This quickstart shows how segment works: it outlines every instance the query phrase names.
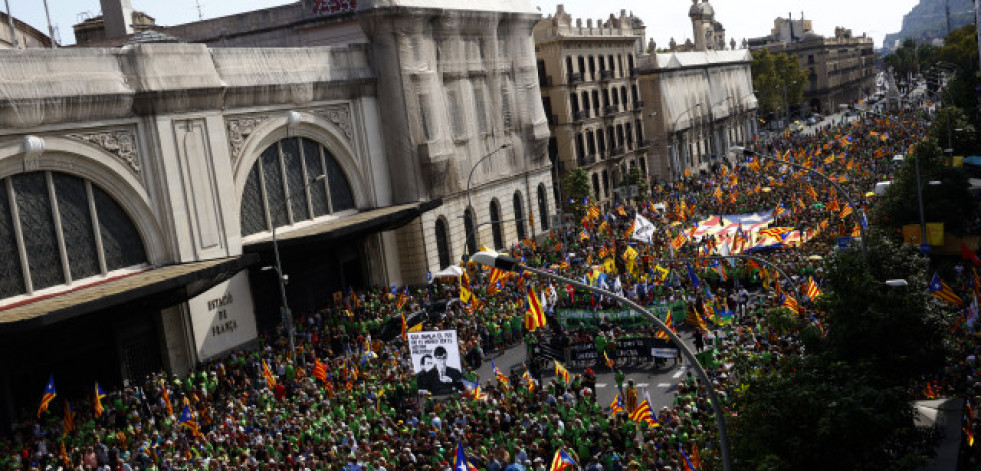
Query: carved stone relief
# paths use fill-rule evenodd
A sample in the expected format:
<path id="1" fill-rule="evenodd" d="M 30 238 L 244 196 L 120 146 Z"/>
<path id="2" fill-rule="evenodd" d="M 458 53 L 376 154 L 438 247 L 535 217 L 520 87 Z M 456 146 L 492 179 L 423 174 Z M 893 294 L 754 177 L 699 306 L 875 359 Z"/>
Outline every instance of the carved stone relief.
<path id="1" fill-rule="evenodd" d="M 312 113 L 330 122 L 338 127 L 344 134 L 348 141 L 351 141 L 353 137 L 353 128 L 350 109 L 347 105 L 336 105 L 328 107 L 312 110 Z"/>
<path id="2" fill-rule="evenodd" d="M 237 162 L 240 157 L 245 143 L 249 136 L 265 121 L 272 117 L 269 115 L 261 115 L 238 118 L 226 119 L 226 128 L 228 135 L 229 144 L 232 155 L 232 162 Z"/>
<path id="3" fill-rule="evenodd" d="M 123 129 L 119 130 L 109 130 L 87 133 L 71 134 L 66 137 L 93 144 L 112 154 L 131 169 L 135 173 L 139 175 L 141 171 L 135 131 L 129 129 Z"/>

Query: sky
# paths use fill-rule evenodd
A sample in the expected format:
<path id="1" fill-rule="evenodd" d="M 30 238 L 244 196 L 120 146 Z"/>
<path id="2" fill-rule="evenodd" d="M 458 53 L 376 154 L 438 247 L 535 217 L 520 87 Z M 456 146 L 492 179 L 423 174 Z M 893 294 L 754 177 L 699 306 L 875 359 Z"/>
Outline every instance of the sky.
<path id="1" fill-rule="evenodd" d="M 836 25 L 851 28 L 856 36 L 866 32 L 875 39 L 876 47 L 881 47 L 884 35 L 900 31 L 903 16 L 920 0 L 710 0 L 718 20 L 726 27 L 728 37 L 735 37 L 740 44 L 743 38 L 768 35 L 776 17 L 791 14 L 797 20 L 803 12 L 804 18 L 812 20 L 816 33 L 828 36 L 833 35 Z M 692 0 L 622 0 L 614 1 L 578 0 L 529 0 L 546 15 L 555 12 L 557 4 L 564 3 L 567 12 L 575 18 L 608 18 L 611 13 L 619 14 L 619 9 L 626 9 L 642 19 L 647 27 L 647 36 L 654 39 L 659 47 L 666 47 L 672 36 L 679 44 L 692 36 L 691 23 L 687 16 Z M 294 2 L 279 0 L 131 0 L 134 9 L 145 12 L 156 19 L 158 25 L 173 25 L 195 21 L 199 18 L 198 3 L 202 15 L 206 19 Z M 101 13 L 100 0 L 47 0 L 51 13 L 51 21 L 56 27 L 63 44 L 75 43 L 72 26 L 85 18 L 85 14 L 96 16 Z M 46 33 L 47 26 L 43 4 L 40 0 L 8 0 L 13 16 Z"/>

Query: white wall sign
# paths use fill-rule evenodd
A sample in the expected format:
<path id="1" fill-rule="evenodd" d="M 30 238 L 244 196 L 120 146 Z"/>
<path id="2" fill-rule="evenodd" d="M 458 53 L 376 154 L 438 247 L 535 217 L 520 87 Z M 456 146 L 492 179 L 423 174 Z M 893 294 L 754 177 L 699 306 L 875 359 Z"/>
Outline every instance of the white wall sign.
<path id="1" fill-rule="evenodd" d="M 213 287 L 207 291 L 188 301 L 192 321 L 195 343 L 199 360 L 202 361 L 239 346 L 257 337 L 254 308 L 247 271 L 242 271 L 227 281 Z"/>
<path id="2" fill-rule="evenodd" d="M 425 390 L 437 395 L 448 394 L 462 390 L 462 372 L 460 356 L 457 341 L 457 333 L 454 329 L 445 331 L 407 332 L 408 342 L 418 389 Z"/>

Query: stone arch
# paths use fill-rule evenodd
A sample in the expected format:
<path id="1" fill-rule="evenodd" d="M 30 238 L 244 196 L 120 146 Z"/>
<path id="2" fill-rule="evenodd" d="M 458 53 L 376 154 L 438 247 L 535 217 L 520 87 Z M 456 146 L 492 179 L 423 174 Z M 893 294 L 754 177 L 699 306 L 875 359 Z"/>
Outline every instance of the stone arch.
<path id="1" fill-rule="evenodd" d="M 440 270 L 448 266 L 452 265 L 452 256 L 453 250 L 452 243 L 452 239 L 450 235 L 449 225 L 445 216 L 440 215 L 434 223 L 434 234 L 437 247 L 437 257 Z"/>
<path id="2" fill-rule="evenodd" d="M 66 138 L 25 136 L 20 140 L 0 144 L 0 178 L 6 178 L 17 174 L 38 171 L 60 172 L 86 179 L 97 185 L 115 200 L 134 224 L 142 240 L 148 263 L 152 265 L 162 265 L 172 261 L 172 252 L 168 247 L 167 240 L 153 211 L 150 197 L 141 180 L 129 166 L 120 161 L 117 157 L 94 145 Z M 26 144 L 32 139 L 35 144 Z"/>
<path id="3" fill-rule="evenodd" d="M 300 122 L 288 124 L 285 110 L 281 115 L 270 118 L 258 126 L 244 143 L 240 156 L 233 164 L 233 171 L 237 200 L 240 206 L 248 175 L 263 151 L 268 147 L 283 139 L 297 137 L 303 137 L 318 142 L 331 152 L 345 174 L 354 194 L 356 207 L 361 208 L 375 206 L 366 177 L 366 172 L 362 172 L 356 159 L 357 151 L 347 139 L 344 131 L 330 121 L 309 113 L 299 112 Z"/>

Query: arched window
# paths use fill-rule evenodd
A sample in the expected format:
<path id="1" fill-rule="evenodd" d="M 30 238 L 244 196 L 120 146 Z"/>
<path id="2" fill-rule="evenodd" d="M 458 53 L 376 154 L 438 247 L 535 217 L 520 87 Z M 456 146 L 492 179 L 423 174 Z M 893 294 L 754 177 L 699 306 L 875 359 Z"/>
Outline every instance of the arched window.
<path id="1" fill-rule="evenodd" d="M 451 265 L 451 261 L 449 241 L 447 226 L 445 219 L 441 217 L 436 220 L 435 229 L 435 233 L 440 270 Z"/>
<path id="2" fill-rule="evenodd" d="M 105 276 L 111 271 L 144 264 L 147 260 L 141 236 L 130 218 L 119 204 L 107 193 L 91 181 L 63 173 L 48 171 L 24 173 L 0 179 L 0 298 L 33 293 L 39 290 L 97 276 Z M 26 259 L 26 267 L 21 263 L 22 257 Z"/>
<path id="3" fill-rule="evenodd" d="M 468 252 L 468 254 L 473 254 L 477 253 L 477 235 L 474 229 L 475 228 L 474 219 L 472 208 L 468 208 L 464 216 L 464 223 L 466 234 L 466 241 Z"/>
<path id="4" fill-rule="evenodd" d="M 549 222 L 548 220 L 549 216 L 546 189 L 544 184 L 539 184 L 537 191 L 538 207 L 540 223 L 540 228 L 544 231 L 549 229 Z"/>
<path id="5" fill-rule="evenodd" d="M 290 138 L 279 141 L 267 148 L 256 161 L 247 178 L 241 204 L 241 235 L 246 236 L 284 226 L 355 208 L 355 200 L 351 186 L 339 164 L 327 149 L 315 141 L 305 138 Z M 324 179 L 315 181 L 322 174 Z"/>
<path id="6" fill-rule="evenodd" d="M 520 191 L 514 193 L 513 200 L 513 208 L 516 221 L 515 221 L 518 239 L 523 241 L 526 237 L 525 228 L 524 214 L 522 198 Z"/>
<path id="7" fill-rule="evenodd" d="M 501 221 L 500 205 L 496 198 L 491 201 L 490 208 L 490 215 L 492 228 L 494 248 L 496 249 L 500 249 L 504 247 L 504 242 L 501 225 L 499 221 Z"/>

